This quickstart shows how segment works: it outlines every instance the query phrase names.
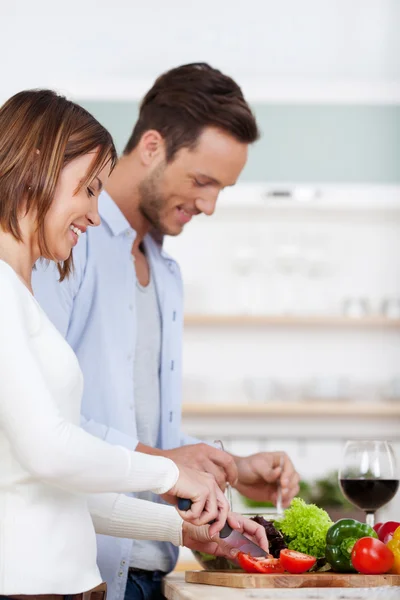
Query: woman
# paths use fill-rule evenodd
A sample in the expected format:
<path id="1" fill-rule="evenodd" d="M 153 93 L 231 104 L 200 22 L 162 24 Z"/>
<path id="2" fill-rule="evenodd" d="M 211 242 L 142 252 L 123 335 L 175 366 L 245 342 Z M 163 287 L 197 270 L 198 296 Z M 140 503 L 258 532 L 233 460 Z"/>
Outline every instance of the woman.
<path id="1" fill-rule="evenodd" d="M 11 98 L 0 110 L 0 526 L 0 595 L 79 594 L 92 589 L 101 582 L 96 563 L 95 535 L 86 495 L 100 493 L 89 501 L 98 533 L 160 539 L 192 545 L 209 540 L 222 528 L 229 512 L 226 500 L 211 476 L 177 465 L 168 459 L 128 451 L 124 448 L 109 445 L 79 428 L 82 375 L 74 353 L 50 322 L 33 297 L 31 285 L 31 269 L 40 257 L 57 262 L 62 280 L 72 269 L 71 250 L 87 227 L 98 225 L 97 199 L 116 161 L 116 153 L 109 133 L 84 109 L 50 91 L 24 91 Z M 173 508 L 148 505 L 137 500 L 103 492 L 134 492 L 143 490 L 188 498 L 193 502 L 191 510 L 179 515 Z M 230 516 L 230 523 L 254 536 L 266 548 L 266 536 L 248 520 Z M 188 522 L 182 530 L 182 517 Z M 209 527 L 204 525 L 214 519 L 215 523 Z"/>

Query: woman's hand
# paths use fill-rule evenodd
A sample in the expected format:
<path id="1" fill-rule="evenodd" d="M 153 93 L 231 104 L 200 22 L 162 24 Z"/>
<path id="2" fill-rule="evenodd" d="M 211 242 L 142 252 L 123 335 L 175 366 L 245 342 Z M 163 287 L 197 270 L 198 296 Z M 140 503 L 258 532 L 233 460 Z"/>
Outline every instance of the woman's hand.
<path id="1" fill-rule="evenodd" d="M 235 558 L 239 550 L 230 547 L 226 539 L 222 539 L 216 534 L 210 534 L 210 525 L 196 526 L 184 521 L 182 531 L 183 545 L 193 550 L 203 552 L 217 556 L 223 556 L 227 558 Z M 248 518 L 236 513 L 229 513 L 227 521 L 231 528 L 239 531 L 252 541 L 261 547 L 264 551 L 268 553 L 268 541 L 264 527 L 260 525 Z"/>
<path id="2" fill-rule="evenodd" d="M 189 510 L 183 511 L 177 509 L 183 520 L 197 526 L 207 525 L 213 520 L 213 524 L 209 526 L 209 532 L 210 536 L 217 534 L 223 527 L 227 519 L 229 508 L 228 501 L 219 487 L 213 475 L 206 473 L 178 464 L 179 472 L 179 477 L 175 485 L 167 493 L 162 495 L 163 499 L 172 504 L 177 504 L 177 498 L 182 498 L 191 500 L 192 504 Z"/>

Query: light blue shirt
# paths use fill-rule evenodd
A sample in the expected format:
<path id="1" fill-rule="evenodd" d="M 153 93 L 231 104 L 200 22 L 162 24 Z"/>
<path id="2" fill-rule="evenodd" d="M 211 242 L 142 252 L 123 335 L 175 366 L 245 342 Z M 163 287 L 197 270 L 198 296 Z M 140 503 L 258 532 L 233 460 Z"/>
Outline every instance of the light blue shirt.
<path id="1" fill-rule="evenodd" d="M 33 275 L 33 287 L 37 299 L 50 318 L 75 351 L 84 375 L 84 391 L 82 405 L 82 426 L 89 432 L 110 443 L 135 449 L 138 443 L 135 417 L 133 368 L 136 343 L 136 318 L 135 295 L 136 275 L 130 252 L 136 234 L 119 209 L 105 191 L 99 197 L 99 210 L 102 221 L 101 226 L 89 229 L 80 239 L 73 252 L 75 268 L 74 274 L 62 283 L 58 283 L 58 273 L 52 263 L 47 267 L 39 263 Z M 182 337 L 183 327 L 183 291 L 180 271 L 176 262 L 164 252 L 161 245 L 149 235 L 143 240 L 155 282 L 161 315 L 162 337 L 160 379 L 161 410 L 160 448 L 168 449 L 199 441 L 181 434 Z M 123 600 L 133 541 L 98 535 L 98 563 L 103 579 L 108 583 L 108 600 Z M 169 571 L 174 568 L 179 550 L 171 544 L 161 543 L 168 558 Z"/>

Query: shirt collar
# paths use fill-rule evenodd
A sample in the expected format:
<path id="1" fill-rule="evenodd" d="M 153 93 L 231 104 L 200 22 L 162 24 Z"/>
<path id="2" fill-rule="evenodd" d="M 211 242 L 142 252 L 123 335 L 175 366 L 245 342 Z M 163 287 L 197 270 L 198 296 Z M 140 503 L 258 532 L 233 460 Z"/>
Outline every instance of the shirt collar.
<path id="1" fill-rule="evenodd" d="M 126 232 L 133 232 L 135 238 L 136 233 L 132 228 L 127 220 L 117 205 L 106 191 L 104 189 L 99 196 L 99 211 L 102 221 L 104 221 L 115 237 Z"/>
<path id="2" fill-rule="evenodd" d="M 103 190 L 99 197 L 99 212 L 103 222 L 105 222 L 114 236 L 118 236 L 127 232 L 132 232 L 132 239 L 134 240 L 136 236 L 136 231 L 131 226 L 117 205 L 113 200 L 106 190 Z M 147 238 L 151 244 L 155 244 L 158 248 L 159 252 L 164 259 L 175 262 L 173 258 L 162 248 L 164 236 L 154 232 L 147 235 L 145 239 Z"/>

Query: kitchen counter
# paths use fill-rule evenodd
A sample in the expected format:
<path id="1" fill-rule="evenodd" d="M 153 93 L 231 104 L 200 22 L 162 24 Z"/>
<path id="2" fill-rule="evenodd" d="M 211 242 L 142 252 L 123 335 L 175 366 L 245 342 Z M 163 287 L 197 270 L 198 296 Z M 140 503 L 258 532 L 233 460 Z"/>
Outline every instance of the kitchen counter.
<path id="1" fill-rule="evenodd" d="M 291 589 L 238 589 L 197 584 L 186 583 L 184 573 L 173 573 L 164 580 L 164 594 L 168 600 L 246 600 L 250 599 L 269 600 L 391 600 L 400 600 L 400 591 L 398 587 L 364 588 L 313 588 Z"/>

